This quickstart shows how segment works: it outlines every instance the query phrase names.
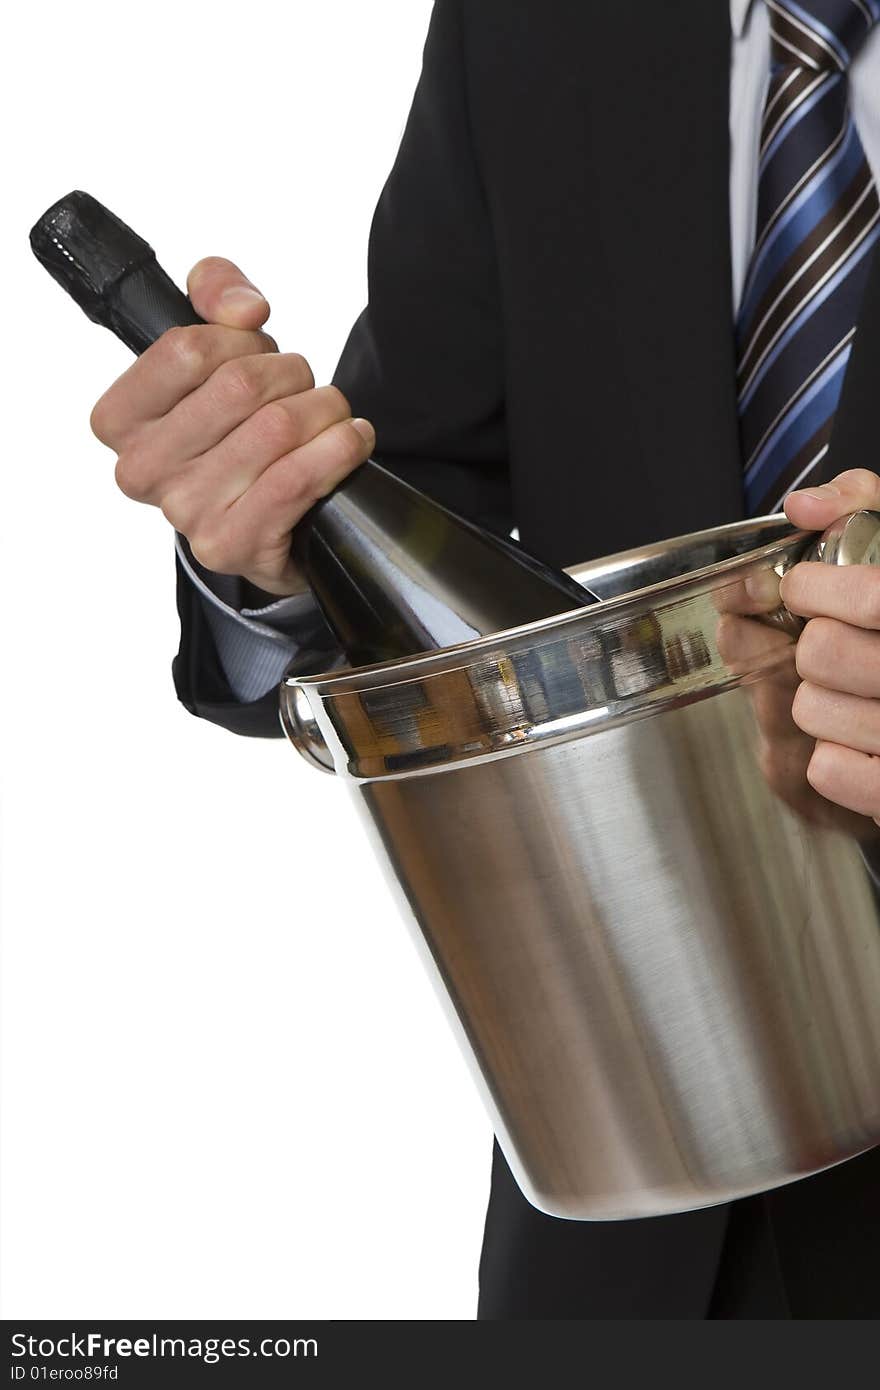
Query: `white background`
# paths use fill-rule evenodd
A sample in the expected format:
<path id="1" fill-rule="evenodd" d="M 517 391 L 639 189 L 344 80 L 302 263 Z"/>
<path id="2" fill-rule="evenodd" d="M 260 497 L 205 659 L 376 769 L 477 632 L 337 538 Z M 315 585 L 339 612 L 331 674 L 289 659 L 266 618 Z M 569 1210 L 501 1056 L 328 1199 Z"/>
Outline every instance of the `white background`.
<path id="1" fill-rule="evenodd" d="M 365 298 L 365 255 L 370 214 L 394 156 L 415 84 L 431 5 L 425 0 L 259 0 L 251 5 L 155 0 L 147 7 L 95 2 L 73 13 L 59 3 L 19 6 L 5 16 L 4 207 L 3 707 L 4 853 L 3 1313 L 7 1318 L 162 1317 L 472 1318 L 492 1138 L 463 1062 L 341 785 L 308 768 L 285 742 L 240 739 L 191 716 L 176 702 L 169 669 L 177 641 L 171 531 L 158 511 L 131 503 L 113 485 L 113 456 L 90 436 L 89 407 L 131 358 L 111 335 L 90 325 L 30 256 L 26 232 L 41 211 L 73 186 L 91 191 L 149 239 L 175 279 L 203 254 L 236 259 L 273 301 L 270 329 L 284 348 L 303 351 L 324 381 Z"/>

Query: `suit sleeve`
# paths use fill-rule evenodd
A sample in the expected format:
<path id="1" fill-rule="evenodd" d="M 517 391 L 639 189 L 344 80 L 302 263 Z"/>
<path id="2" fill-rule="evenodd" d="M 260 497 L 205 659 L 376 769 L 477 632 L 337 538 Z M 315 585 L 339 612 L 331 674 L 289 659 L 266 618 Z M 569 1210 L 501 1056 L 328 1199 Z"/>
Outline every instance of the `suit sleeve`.
<path id="1" fill-rule="evenodd" d="M 379 200 L 371 229 L 368 258 L 368 304 L 351 331 L 334 377 L 356 415 L 368 417 L 377 429 L 376 459 L 450 507 L 505 535 L 511 526 L 504 413 L 502 332 L 491 225 L 470 135 L 461 0 L 436 0 L 425 48 L 421 75 L 396 161 Z M 179 544 L 177 562 L 181 642 L 172 670 L 178 697 L 190 712 L 244 735 L 280 736 L 276 693 L 280 647 L 273 652 L 271 639 L 235 621 L 245 603 L 240 580 L 228 580 L 224 598 L 216 577 L 201 571 L 202 587 L 193 582 L 194 567 Z M 250 622 L 279 630 L 287 642 L 287 660 L 295 659 L 302 670 L 326 669 L 339 657 L 314 610 L 305 605 L 298 616 L 250 609 Z M 218 596 L 226 611 L 218 618 Z"/>

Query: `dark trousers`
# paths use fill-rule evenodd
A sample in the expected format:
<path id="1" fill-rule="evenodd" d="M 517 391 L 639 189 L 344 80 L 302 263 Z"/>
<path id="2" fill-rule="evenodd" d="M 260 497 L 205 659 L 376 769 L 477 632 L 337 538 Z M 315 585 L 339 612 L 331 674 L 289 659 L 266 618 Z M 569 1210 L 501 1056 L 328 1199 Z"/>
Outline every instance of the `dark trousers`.
<path id="1" fill-rule="evenodd" d="M 523 1198 L 496 1144 L 480 1272 L 479 1320 L 622 1318 L 626 1319 L 873 1318 L 880 1316 L 880 1147 L 818 1175 L 768 1193 L 696 1212 L 622 1222 L 579 1222 L 550 1217 L 536 1210 Z"/>

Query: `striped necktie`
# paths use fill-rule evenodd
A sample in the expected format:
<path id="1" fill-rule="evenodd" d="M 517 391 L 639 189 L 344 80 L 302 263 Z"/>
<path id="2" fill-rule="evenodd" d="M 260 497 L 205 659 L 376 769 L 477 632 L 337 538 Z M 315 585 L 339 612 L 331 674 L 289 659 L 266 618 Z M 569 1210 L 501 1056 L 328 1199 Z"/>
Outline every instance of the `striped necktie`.
<path id="1" fill-rule="evenodd" d="M 880 0 L 767 0 L 771 24 L 771 74 L 763 117 L 758 176 L 757 233 L 737 322 L 737 384 L 747 513 L 755 515 L 777 511 L 789 490 L 821 478 L 874 245 L 880 235 L 880 199 L 849 109 L 848 67 L 880 17 Z"/>

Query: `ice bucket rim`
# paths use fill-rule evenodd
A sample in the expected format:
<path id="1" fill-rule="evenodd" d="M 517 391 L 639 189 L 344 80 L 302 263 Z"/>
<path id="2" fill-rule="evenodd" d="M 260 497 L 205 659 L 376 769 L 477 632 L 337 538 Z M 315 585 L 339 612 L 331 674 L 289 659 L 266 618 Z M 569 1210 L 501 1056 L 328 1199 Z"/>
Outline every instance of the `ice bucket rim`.
<path id="1" fill-rule="evenodd" d="M 730 524 L 640 547 L 573 568 L 576 577 L 624 585 L 624 591 L 597 604 L 417 657 L 312 675 L 290 674 L 280 687 L 281 726 L 301 754 L 314 765 L 356 781 L 425 775 L 567 742 L 724 691 L 789 658 L 800 627 L 779 601 L 757 619 L 771 633 L 741 662 L 731 665 L 718 647 L 718 591 L 764 571 L 778 578 L 801 557 L 811 537 L 778 515 Z M 610 698 L 596 689 L 591 648 L 623 632 L 631 643 L 634 622 L 655 631 L 631 657 L 637 679 L 622 691 L 616 682 Z M 519 672 L 531 659 L 549 669 L 550 706 L 536 714 L 533 702 L 523 700 Z M 632 576 L 648 573 L 657 561 L 668 568 L 707 551 L 735 553 L 635 588 L 627 586 Z M 557 678 L 574 688 L 574 707 L 564 711 L 555 697 Z M 653 660 L 657 669 L 638 685 Z"/>
<path id="2" fill-rule="evenodd" d="M 716 581 L 730 575 L 731 584 L 752 566 L 775 558 L 789 566 L 795 562 L 814 534 L 794 527 L 781 513 L 759 518 L 737 521 L 633 548 L 565 568 L 579 582 L 598 579 L 612 570 L 625 573 L 652 559 L 658 559 L 706 544 L 782 531 L 773 540 L 675 576 L 636 587 L 604 599 L 601 605 L 575 609 L 427 653 L 387 661 L 308 674 L 294 673 L 285 676 L 282 685 L 326 695 L 373 689 L 447 673 L 467 666 L 499 648 L 517 647 L 535 633 L 545 640 L 554 630 L 618 615 L 626 604 L 635 616 L 655 594 L 662 601 L 673 601 L 685 590 L 695 593 L 724 586 Z"/>

